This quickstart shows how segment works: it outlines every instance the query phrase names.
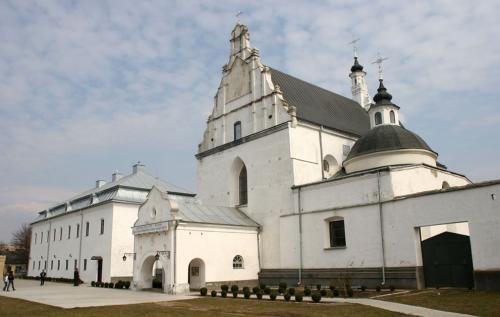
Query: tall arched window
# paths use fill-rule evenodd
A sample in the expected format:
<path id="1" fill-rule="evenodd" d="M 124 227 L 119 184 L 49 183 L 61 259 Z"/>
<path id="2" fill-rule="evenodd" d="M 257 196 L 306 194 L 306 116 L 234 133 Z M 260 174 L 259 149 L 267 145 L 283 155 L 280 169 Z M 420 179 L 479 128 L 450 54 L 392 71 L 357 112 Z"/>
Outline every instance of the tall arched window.
<path id="1" fill-rule="evenodd" d="M 237 140 L 241 138 L 241 122 L 239 121 L 235 123 L 234 124 L 234 140 Z"/>
<path id="2" fill-rule="evenodd" d="M 233 259 L 233 269 L 242 269 L 244 268 L 243 263 L 244 265 L 243 257 L 239 255 L 236 255 Z"/>
<path id="3" fill-rule="evenodd" d="M 390 122 L 394 124 L 395 122 L 396 124 L 395 115 L 394 110 L 393 112 L 391 109 L 390 114 Z"/>
<path id="4" fill-rule="evenodd" d="M 247 204 L 248 200 L 247 183 L 247 174 L 246 167 L 243 165 L 239 175 L 239 205 L 243 205 Z"/>
<path id="5" fill-rule="evenodd" d="M 375 115 L 375 124 L 377 125 L 382 124 L 382 114 L 380 112 L 376 112 Z"/>

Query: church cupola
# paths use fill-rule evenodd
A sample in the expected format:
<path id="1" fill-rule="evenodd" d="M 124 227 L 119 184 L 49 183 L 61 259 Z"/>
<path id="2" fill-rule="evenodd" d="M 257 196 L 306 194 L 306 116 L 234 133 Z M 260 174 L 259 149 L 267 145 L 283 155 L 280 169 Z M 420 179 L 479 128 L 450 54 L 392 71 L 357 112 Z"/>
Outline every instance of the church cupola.
<path id="1" fill-rule="evenodd" d="M 357 56 L 354 56 L 354 63 L 351 68 L 351 72 L 349 76 L 351 79 L 351 85 L 352 99 L 359 103 L 361 106 L 367 110 L 370 106 L 371 102 L 368 92 L 368 90 L 365 78 L 367 73 L 363 71 L 363 66 L 359 62 Z"/>
<path id="2" fill-rule="evenodd" d="M 400 107 L 392 103 L 392 94 L 388 93 L 386 88 L 383 83 L 383 79 L 379 79 L 379 88 L 377 89 L 377 93 L 373 98 L 374 102 L 369 109 L 370 125 L 372 129 L 375 127 L 382 125 L 399 125 L 399 111 Z"/>

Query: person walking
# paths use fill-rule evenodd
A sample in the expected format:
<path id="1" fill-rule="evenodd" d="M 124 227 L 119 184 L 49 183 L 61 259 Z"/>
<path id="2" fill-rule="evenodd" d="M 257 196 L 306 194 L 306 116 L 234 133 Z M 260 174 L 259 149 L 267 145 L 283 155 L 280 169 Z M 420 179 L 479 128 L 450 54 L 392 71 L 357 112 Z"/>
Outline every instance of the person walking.
<path id="1" fill-rule="evenodd" d="M 80 282 L 79 272 L 77 268 L 75 268 L 74 273 L 74 280 L 73 282 L 74 286 L 79 286 Z"/>
<path id="2" fill-rule="evenodd" d="M 3 279 L 4 283 L 3 291 L 7 291 L 7 287 L 9 283 L 8 276 L 7 274 L 6 274 Z"/>
<path id="3" fill-rule="evenodd" d="M 46 274 L 45 270 L 42 270 L 41 274 L 40 272 L 40 285 L 43 286 L 45 281 L 46 275 Z"/>
<path id="4" fill-rule="evenodd" d="M 11 285 L 14 292 L 15 291 L 14 280 L 14 275 L 12 269 L 10 272 L 9 270 L 8 277 L 8 281 L 7 290 L 8 292 Z"/>

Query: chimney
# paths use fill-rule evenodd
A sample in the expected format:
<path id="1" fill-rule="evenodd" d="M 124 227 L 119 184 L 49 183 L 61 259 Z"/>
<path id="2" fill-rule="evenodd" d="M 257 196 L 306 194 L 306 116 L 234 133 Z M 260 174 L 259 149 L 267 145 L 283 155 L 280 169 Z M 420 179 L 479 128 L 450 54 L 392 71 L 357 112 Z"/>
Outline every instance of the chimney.
<path id="1" fill-rule="evenodd" d="M 96 187 L 94 188 L 99 188 L 103 186 L 105 183 L 106 185 L 106 181 L 102 180 L 97 180 L 96 183 Z"/>
<path id="2" fill-rule="evenodd" d="M 143 165 L 140 161 L 138 162 L 134 165 L 133 166 L 133 173 L 135 174 L 139 172 L 144 172 L 145 167 L 144 163 Z"/>
<path id="3" fill-rule="evenodd" d="M 119 173 L 121 172 L 115 171 L 112 175 L 112 180 L 113 182 L 118 180 L 122 178 L 123 176 L 123 174 Z"/>

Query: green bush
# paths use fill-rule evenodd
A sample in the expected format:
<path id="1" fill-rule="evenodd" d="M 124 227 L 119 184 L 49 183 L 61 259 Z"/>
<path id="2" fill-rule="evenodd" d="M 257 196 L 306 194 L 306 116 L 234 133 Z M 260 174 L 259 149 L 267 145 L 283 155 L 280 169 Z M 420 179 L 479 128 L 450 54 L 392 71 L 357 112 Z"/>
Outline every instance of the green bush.
<path id="1" fill-rule="evenodd" d="M 280 288 L 278 289 L 278 293 L 282 294 L 283 293 L 287 290 L 286 289 Z"/>
<path id="2" fill-rule="evenodd" d="M 263 291 L 261 290 L 259 290 L 256 295 L 258 299 L 262 299 L 263 295 Z"/>
<path id="3" fill-rule="evenodd" d="M 312 299 L 315 303 L 319 303 L 321 300 L 321 294 L 317 292 L 316 292 L 314 293 L 313 293 L 311 297 Z"/>
<path id="4" fill-rule="evenodd" d="M 338 297 L 340 294 L 338 289 L 334 289 L 333 291 L 333 295 L 334 297 Z"/>
<path id="5" fill-rule="evenodd" d="M 238 296 L 238 291 L 234 291 L 232 292 L 233 298 L 237 298 Z"/>
<path id="6" fill-rule="evenodd" d="M 115 285 L 115 288 L 118 289 L 122 289 L 123 287 L 123 283 L 120 279 Z"/>
<path id="7" fill-rule="evenodd" d="M 321 289 L 320 292 L 321 296 L 323 297 L 327 296 L 327 290 L 325 289 Z"/>
<path id="8" fill-rule="evenodd" d="M 95 281 L 91 281 L 91 286 L 94 287 L 95 287 Z"/>
<path id="9" fill-rule="evenodd" d="M 310 296 L 311 294 L 311 289 L 307 288 L 305 288 L 304 291 L 304 295 L 306 296 Z"/>
<path id="10" fill-rule="evenodd" d="M 285 301 L 289 301 L 291 297 L 292 296 L 288 293 L 287 292 L 284 296 Z"/>
<path id="11" fill-rule="evenodd" d="M 354 293 L 353 289 L 349 287 L 348 289 L 347 287 L 347 296 L 349 297 L 353 297 Z"/>
<path id="12" fill-rule="evenodd" d="M 271 292 L 270 295 L 270 299 L 271 301 L 275 301 L 277 296 L 277 293 L 275 292 Z"/>
<path id="13" fill-rule="evenodd" d="M 382 286 L 378 285 L 376 287 L 376 292 L 380 292 L 381 291 L 381 287 Z"/>
<path id="14" fill-rule="evenodd" d="M 259 286 L 261 290 L 264 290 L 266 288 L 266 284 L 262 283 L 260 283 Z"/>
<path id="15" fill-rule="evenodd" d="M 221 291 L 226 291 L 226 293 L 229 289 L 228 285 L 221 285 Z"/>
<path id="16" fill-rule="evenodd" d="M 202 296 L 206 296 L 208 291 L 206 287 L 204 287 L 200 289 L 200 295 Z"/>
<path id="17" fill-rule="evenodd" d="M 298 302 L 302 302 L 303 300 L 303 296 L 300 294 L 296 294 L 295 297 L 295 301 Z"/>
<path id="18" fill-rule="evenodd" d="M 227 296 L 227 291 L 223 290 L 221 292 L 221 297 L 226 298 Z"/>
<path id="19" fill-rule="evenodd" d="M 238 285 L 232 285 L 231 288 L 231 292 L 238 292 L 239 288 Z"/>
<path id="20" fill-rule="evenodd" d="M 261 289 L 258 287 L 253 287 L 252 290 L 253 294 L 257 294 L 257 292 Z"/>
<path id="21" fill-rule="evenodd" d="M 264 293 L 268 295 L 271 293 L 271 288 L 267 287 L 264 289 Z"/>
<path id="22" fill-rule="evenodd" d="M 366 288 L 368 288 L 364 285 L 361 286 L 361 291 L 364 291 L 362 292 L 366 291 Z"/>
<path id="23" fill-rule="evenodd" d="M 130 281 L 125 281 L 124 284 L 125 289 L 129 289 L 131 284 Z"/>
<path id="24" fill-rule="evenodd" d="M 316 288 L 318 291 L 321 290 L 321 284 L 317 284 L 316 287 Z"/>
<path id="25" fill-rule="evenodd" d="M 100 283 L 100 287 L 103 288 L 105 287 L 105 283 L 101 282 Z"/>
<path id="26" fill-rule="evenodd" d="M 392 293 L 395 289 L 396 288 L 392 285 L 390 285 L 389 288 Z"/>
<path id="27" fill-rule="evenodd" d="M 287 288 L 287 283 L 285 282 L 280 282 L 279 285 L 279 289 L 281 289 L 286 290 Z"/>
<path id="28" fill-rule="evenodd" d="M 249 290 L 245 291 L 244 292 L 244 297 L 245 299 L 249 299 L 251 295 L 251 294 Z"/>
<path id="29" fill-rule="evenodd" d="M 107 288 L 109 288 L 109 283 L 105 282 L 107 283 L 104 283 L 104 287 Z"/>
<path id="30" fill-rule="evenodd" d="M 211 292 L 211 296 L 214 297 L 218 296 L 217 295 L 217 291 L 213 290 Z"/>
<path id="31" fill-rule="evenodd" d="M 114 283 L 110 282 L 108 286 L 110 287 L 108 288 L 112 288 L 110 289 L 114 288 Z"/>
<path id="32" fill-rule="evenodd" d="M 289 288 L 288 291 L 288 295 L 289 293 L 292 297 L 295 293 L 295 288 Z"/>
<path id="33" fill-rule="evenodd" d="M 250 292 L 250 288 L 245 286 L 246 287 L 243 287 L 242 291 L 244 292 L 242 293 L 249 292 Z"/>
<path id="34" fill-rule="evenodd" d="M 330 286 L 329 287 L 332 292 L 336 289 L 336 286 L 334 284 L 330 284 Z"/>

